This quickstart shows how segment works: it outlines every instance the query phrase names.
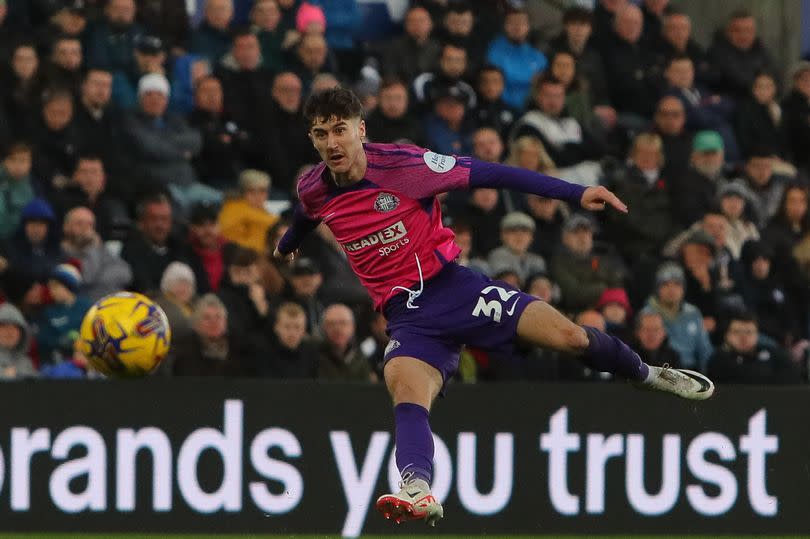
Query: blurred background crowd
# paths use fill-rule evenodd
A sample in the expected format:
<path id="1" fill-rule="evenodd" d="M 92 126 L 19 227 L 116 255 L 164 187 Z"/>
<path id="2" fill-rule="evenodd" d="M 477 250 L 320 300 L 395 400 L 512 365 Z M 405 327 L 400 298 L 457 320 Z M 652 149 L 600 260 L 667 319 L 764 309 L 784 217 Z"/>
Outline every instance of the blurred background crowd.
<path id="1" fill-rule="evenodd" d="M 585 215 L 555 200 L 486 188 L 443 196 L 444 216 L 463 250 L 460 262 L 514 285 L 554 305 L 580 323 L 598 327 L 631 343 L 648 363 L 692 368 L 709 373 L 719 383 L 801 383 L 806 381 L 810 316 L 810 223 L 807 180 L 810 169 L 810 61 L 775 57 L 759 36 L 757 17 L 742 9 L 729 14 L 705 49 L 694 40 L 692 17 L 668 0 L 557 2 L 507 0 L 420 0 L 382 3 L 382 13 L 366 11 L 352 0 L 0 0 L 0 378 L 86 376 L 87 364 L 72 348 L 83 314 L 96 299 L 121 288 L 147 293 L 165 309 L 174 331 L 172 350 L 157 376 L 209 375 L 380 381 L 386 324 L 351 271 L 341 248 L 323 225 L 304 242 L 300 256 L 290 267 L 271 260 L 273 248 L 289 224 L 297 177 L 318 162 L 300 112 L 308 94 L 340 84 L 355 90 L 365 105 L 369 141 L 417 144 L 445 154 L 466 154 L 558 176 L 584 185 L 606 185 L 630 206 L 630 214 Z M 605 379 L 554 352 L 518 347 L 512 357 L 494 357 L 482 350 L 464 349 L 457 381 Z M 534 14 L 538 6 L 558 11 L 555 25 Z"/>

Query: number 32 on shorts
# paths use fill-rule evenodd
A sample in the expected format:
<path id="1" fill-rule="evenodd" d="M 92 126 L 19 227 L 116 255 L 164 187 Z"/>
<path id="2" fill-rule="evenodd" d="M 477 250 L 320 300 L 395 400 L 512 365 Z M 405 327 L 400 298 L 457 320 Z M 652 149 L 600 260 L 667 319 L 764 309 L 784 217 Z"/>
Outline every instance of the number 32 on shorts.
<path id="1" fill-rule="evenodd" d="M 483 316 L 491 318 L 495 323 L 500 323 L 502 316 L 504 305 L 515 295 L 519 292 L 515 290 L 507 290 L 499 286 L 488 286 L 483 289 L 476 305 L 471 314 L 477 317 Z M 511 304 L 506 311 L 507 316 L 512 316 L 516 306 L 520 299 L 518 296 Z M 488 300 L 486 296 L 492 296 L 491 292 L 497 292 L 498 297 Z"/>

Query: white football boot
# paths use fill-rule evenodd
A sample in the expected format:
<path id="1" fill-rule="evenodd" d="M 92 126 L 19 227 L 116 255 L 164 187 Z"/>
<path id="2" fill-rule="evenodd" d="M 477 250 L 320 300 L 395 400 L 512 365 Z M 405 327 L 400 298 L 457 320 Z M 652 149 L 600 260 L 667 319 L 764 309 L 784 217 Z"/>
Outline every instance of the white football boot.
<path id="1" fill-rule="evenodd" d="M 428 525 L 433 526 L 443 517 L 443 507 L 434 497 L 427 482 L 421 479 L 415 478 L 407 472 L 400 483 L 400 492 L 393 494 L 387 494 L 380 497 L 376 503 L 376 507 L 386 519 L 392 519 L 398 524 L 404 521 L 413 520 L 424 520 Z"/>
<path id="2" fill-rule="evenodd" d="M 650 375 L 646 381 L 638 385 L 642 388 L 657 390 L 674 394 L 680 397 L 691 400 L 705 400 L 711 397 L 714 391 L 714 384 L 708 377 L 696 371 L 670 368 L 667 364 L 662 367 L 649 365 Z"/>

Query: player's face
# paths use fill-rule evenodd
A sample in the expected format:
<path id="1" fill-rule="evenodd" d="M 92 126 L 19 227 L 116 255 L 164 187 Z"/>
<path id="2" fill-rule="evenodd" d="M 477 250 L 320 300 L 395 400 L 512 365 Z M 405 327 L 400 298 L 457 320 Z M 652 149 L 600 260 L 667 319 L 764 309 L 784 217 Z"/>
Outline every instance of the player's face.
<path id="1" fill-rule="evenodd" d="M 315 148 L 330 170 L 336 174 L 347 173 L 358 160 L 363 151 L 362 140 L 366 134 L 365 122 L 359 118 L 344 119 L 332 117 L 328 119 L 317 119 L 310 129 L 309 136 Z"/>

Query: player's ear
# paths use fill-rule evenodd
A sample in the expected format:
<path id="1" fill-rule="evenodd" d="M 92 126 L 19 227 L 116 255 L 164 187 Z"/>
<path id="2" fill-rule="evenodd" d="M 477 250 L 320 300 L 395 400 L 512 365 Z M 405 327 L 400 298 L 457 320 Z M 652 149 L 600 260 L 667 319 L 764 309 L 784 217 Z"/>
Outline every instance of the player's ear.
<path id="1" fill-rule="evenodd" d="M 359 122 L 358 127 L 358 131 L 360 138 L 365 138 L 366 136 L 366 126 L 365 121 L 361 119 Z"/>

